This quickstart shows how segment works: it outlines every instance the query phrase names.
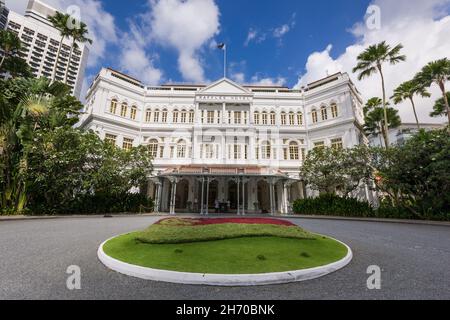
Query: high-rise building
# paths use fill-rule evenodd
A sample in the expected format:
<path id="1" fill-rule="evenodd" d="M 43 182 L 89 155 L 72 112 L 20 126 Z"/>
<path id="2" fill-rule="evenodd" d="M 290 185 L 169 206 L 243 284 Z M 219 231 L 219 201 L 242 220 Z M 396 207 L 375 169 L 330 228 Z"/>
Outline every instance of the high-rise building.
<path id="1" fill-rule="evenodd" d="M 9 11 L 5 4 L 5 2 L 4 0 L 0 0 L 0 30 L 2 30 L 6 29 L 7 22 Z"/>
<path id="2" fill-rule="evenodd" d="M 58 63 L 56 60 L 61 39 L 59 31 L 48 21 L 47 17 L 56 14 L 56 9 L 38 0 L 30 0 L 24 16 L 13 11 L 9 12 L 7 28 L 18 35 L 22 42 L 23 48 L 19 54 L 30 66 L 34 76 L 52 78 L 56 67 L 56 73 L 55 80 L 65 82 L 67 73 L 67 84 L 71 87 L 73 95 L 78 98 L 80 97 L 82 86 L 89 50 L 85 44 L 78 44 L 78 47 L 73 50 L 71 61 L 69 63 L 69 57 L 72 44 L 72 39 L 65 39 L 62 46 Z"/>

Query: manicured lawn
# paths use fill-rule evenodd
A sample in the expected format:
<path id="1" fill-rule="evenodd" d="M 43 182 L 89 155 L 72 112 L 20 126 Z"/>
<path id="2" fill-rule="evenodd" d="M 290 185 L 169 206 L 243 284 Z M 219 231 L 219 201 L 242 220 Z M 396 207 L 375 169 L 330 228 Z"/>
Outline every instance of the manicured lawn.
<path id="1" fill-rule="evenodd" d="M 301 239 L 315 239 L 312 234 L 296 226 L 289 226 L 269 224 L 251 224 L 221 223 L 216 224 L 193 225 L 154 224 L 145 230 L 135 234 L 136 239 L 144 243 L 153 244 L 169 244 L 186 243 L 208 241 L 231 239 L 246 237 L 275 237 Z"/>
<path id="2" fill-rule="evenodd" d="M 347 253 L 346 247 L 331 239 L 314 234 L 314 240 L 273 237 L 248 237 L 214 241 L 173 244 L 146 244 L 135 239 L 143 234 L 139 232 L 117 237 L 107 242 L 104 247 L 105 253 L 116 259 L 129 263 L 150 268 L 197 273 L 248 274 L 289 271 L 320 266 L 334 262 L 343 258 Z"/>

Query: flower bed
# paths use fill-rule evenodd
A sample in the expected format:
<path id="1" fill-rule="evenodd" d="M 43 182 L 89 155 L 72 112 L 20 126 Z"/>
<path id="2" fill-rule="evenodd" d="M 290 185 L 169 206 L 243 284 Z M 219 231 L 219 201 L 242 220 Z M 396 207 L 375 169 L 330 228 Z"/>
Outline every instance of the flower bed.
<path id="1" fill-rule="evenodd" d="M 295 225 L 288 221 L 275 219 L 233 218 L 229 219 L 215 218 L 211 219 L 201 218 L 197 219 L 181 218 L 167 218 L 159 221 L 148 228 L 136 234 L 136 240 L 142 243 L 157 244 L 168 244 L 198 242 L 241 238 L 250 237 L 275 237 L 311 240 L 316 238 L 312 234 Z"/>
<path id="2" fill-rule="evenodd" d="M 157 222 L 156 225 L 181 226 L 201 226 L 205 225 L 226 224 L 253 224 L 268 225 L 291 226 L 295 226 L 295 224 L 285 220 L 274 219 L 268 218 L 210 218 L 212 219 L 204 218 L 166 218 Z"/>

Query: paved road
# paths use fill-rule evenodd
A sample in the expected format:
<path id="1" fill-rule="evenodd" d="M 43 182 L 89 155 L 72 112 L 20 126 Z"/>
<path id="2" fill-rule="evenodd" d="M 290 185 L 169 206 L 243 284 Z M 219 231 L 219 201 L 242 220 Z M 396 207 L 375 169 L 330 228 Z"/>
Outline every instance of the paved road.
<path id="1" fill-rule="evenodd" d="M 345 269 L 319 279 L 298 283 L 260 287 L 234 288 L 191 286 L 146 281 L 118 274 L 105 268 L 97 259 L 96 252 L 99 244 L 111 236 L 143 228 L 157 219 L 152 217 L 124 217 L 118 218 L 90 218 L 0 222 L 0 299 L 227 299 L 424 299 L 450 299 L 450 227 L 349 221 L 313 220 L 291 220 L 312 231 L 329 235 L 344 241 L 353 249 L 354 259 Z M 66 290 L 66 270 L 69 265 L 79 265 L 82 271 L 82 289 L 77 291 Z M 382 289 L 373 291 L 366 288 L 366 270 L 369 265 L 379 265 L 382 269 Z"/>

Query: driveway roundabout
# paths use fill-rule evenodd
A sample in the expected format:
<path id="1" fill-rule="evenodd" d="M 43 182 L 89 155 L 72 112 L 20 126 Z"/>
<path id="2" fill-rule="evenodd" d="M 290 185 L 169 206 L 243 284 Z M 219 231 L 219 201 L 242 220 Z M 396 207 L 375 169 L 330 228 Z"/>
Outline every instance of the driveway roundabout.
<path id="1" fill-rule="evenodd" d="M 337 240 L 322 235 L 311 233 L 288 221 L 276 219 L 190 219 L 170 218 L 161 220 L 144 230 L 114 237 L 102 243 L 98 249 L 98 257 L 105 266 L 119 273 L 147 280 L 186 284 L 221 286 L 250 286 L 289 283 L 315 279 L 334 272 L 346 266 L 352 259 L 352 251 L 347 245 Z"/>

